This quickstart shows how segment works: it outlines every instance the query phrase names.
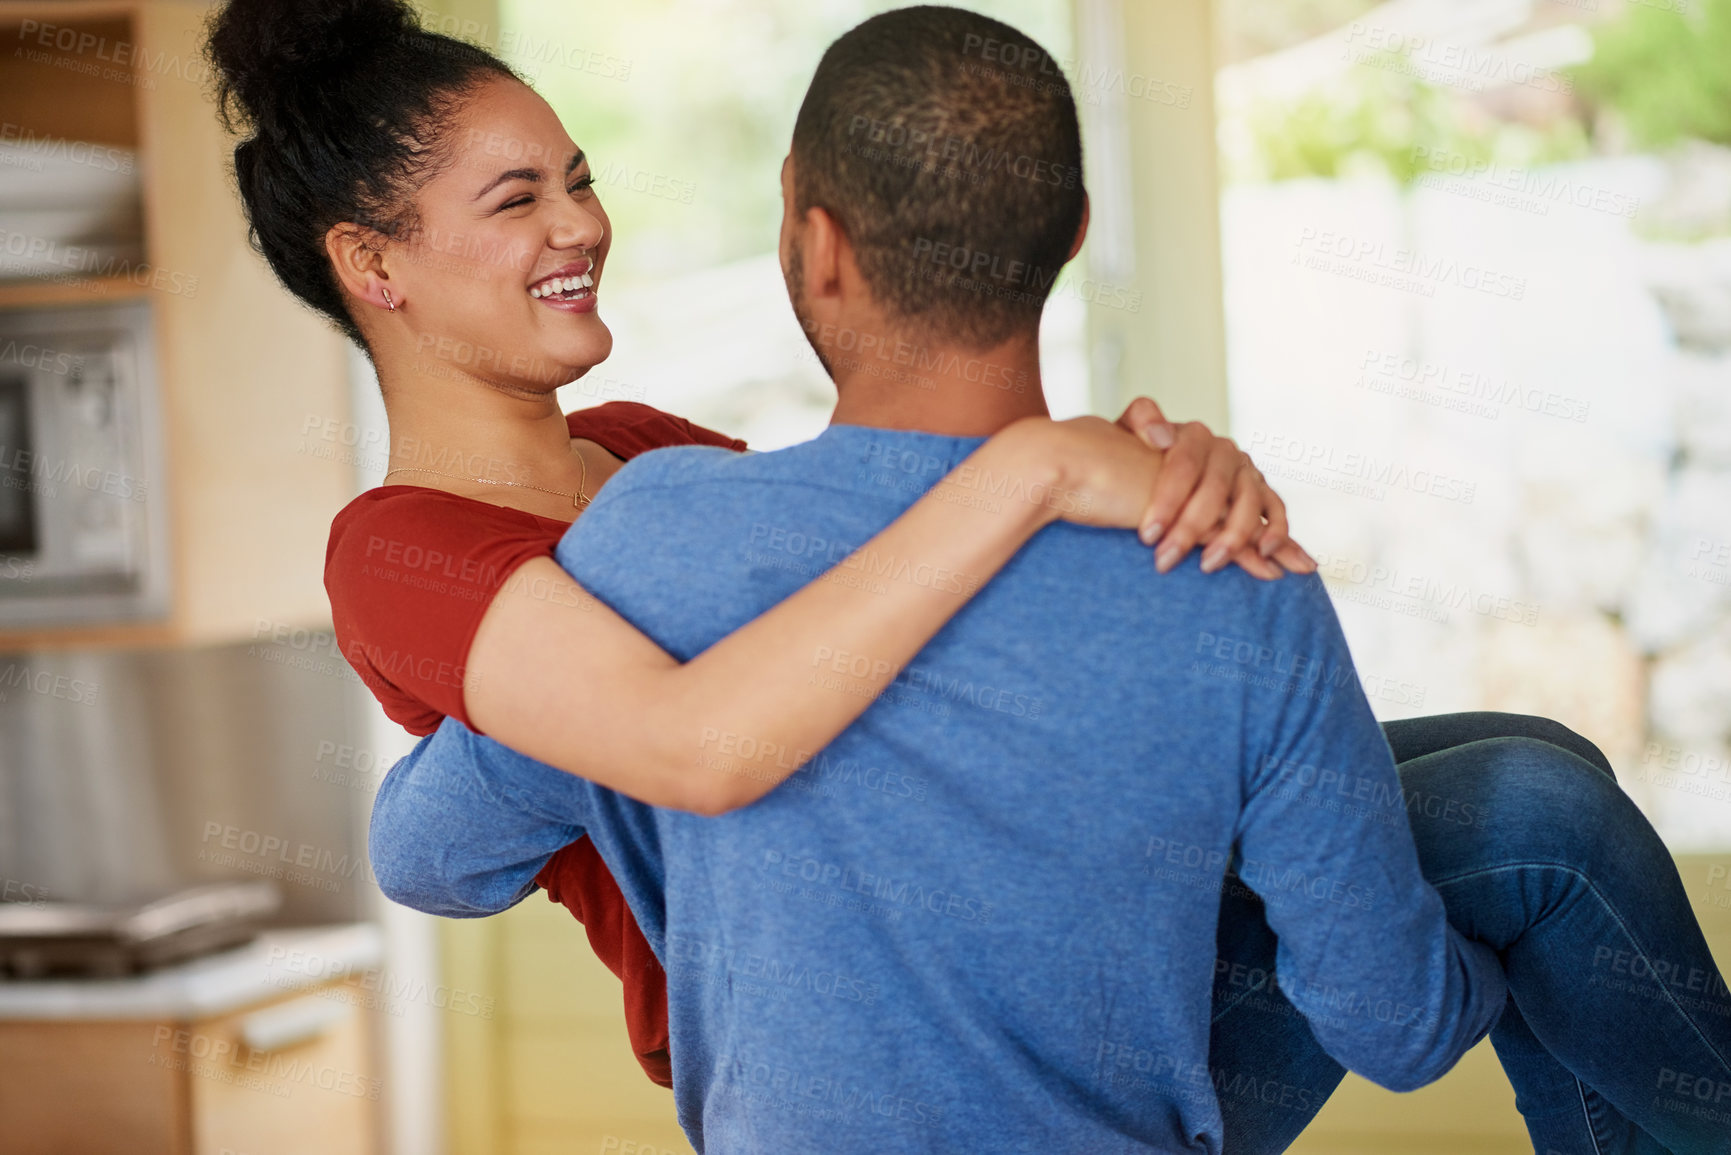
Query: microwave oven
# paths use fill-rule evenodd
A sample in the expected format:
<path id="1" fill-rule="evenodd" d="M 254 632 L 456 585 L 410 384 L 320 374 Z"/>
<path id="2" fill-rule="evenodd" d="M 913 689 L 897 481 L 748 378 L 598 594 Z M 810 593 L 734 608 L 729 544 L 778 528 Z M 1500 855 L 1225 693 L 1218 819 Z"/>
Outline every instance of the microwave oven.
<path id="1" fill-rule="evenodd" d="M 171 604 L 152 316 L 148 300 L 0 312 L 0 630 L 165 619 Z"/>

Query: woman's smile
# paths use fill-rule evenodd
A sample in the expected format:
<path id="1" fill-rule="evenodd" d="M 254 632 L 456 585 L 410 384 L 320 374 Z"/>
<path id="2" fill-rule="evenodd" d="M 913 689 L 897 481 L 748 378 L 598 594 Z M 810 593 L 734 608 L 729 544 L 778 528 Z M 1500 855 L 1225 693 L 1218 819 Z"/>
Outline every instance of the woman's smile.
<path id="1" fill-rule="evenodd" d="M 585 259 L 565 265 L 530 285 L 528 290 L 530 297 L 551 308 L 570 313 L 593 312 L 597 306 L 595 290 L 595 265 L 593 261 Z"/>

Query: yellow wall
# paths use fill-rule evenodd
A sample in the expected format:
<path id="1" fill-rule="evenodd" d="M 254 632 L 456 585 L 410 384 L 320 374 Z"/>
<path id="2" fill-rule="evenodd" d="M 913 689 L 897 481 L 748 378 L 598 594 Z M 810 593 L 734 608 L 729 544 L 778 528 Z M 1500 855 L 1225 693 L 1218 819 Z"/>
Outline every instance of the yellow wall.
<path id="1" fill-rule="evenodd" d="M 648 1081 L 632 1055 L 625 1030 L 620 981 L 594 958 L 581 927 L 563 908 L 536 894 L 506 914 L 488 919 L 441 924 L 445 985 L 494 999 L 492 1017 L 448 1015 L 445 1031 L 450 1155 L 546 1155 L 630 1150 L 639 1155 L 691 1152 L 675 1120 L 671 1092 Z"/>

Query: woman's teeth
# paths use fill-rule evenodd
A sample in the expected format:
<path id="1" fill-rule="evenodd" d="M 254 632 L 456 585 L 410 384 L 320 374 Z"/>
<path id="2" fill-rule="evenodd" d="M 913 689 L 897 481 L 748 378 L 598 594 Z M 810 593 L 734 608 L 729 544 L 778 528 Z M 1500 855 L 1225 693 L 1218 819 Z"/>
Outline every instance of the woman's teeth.
<path id="1" fill-rule="evenodd" d="M 542 282 L 529 290 L 531 297 L 537 299 L 562 295 L 593 288 L 594 282 L 592 275 L 586 274 L 581 276 L 552 279 Z"/>

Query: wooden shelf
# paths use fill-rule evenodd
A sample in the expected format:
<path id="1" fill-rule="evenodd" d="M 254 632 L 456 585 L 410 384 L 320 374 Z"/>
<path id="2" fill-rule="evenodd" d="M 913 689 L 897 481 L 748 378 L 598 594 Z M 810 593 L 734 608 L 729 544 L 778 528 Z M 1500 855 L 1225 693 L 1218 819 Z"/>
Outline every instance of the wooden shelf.
<path id="1" fill-rule="evenodd" d="M 0 55 L 0 105 L 14 142 L 84 141 L 136 151 L 142 196 L 145 265 L 117 276 L 0 282 L 0 311 L 146 300 L 152 313 L 164 477 L 158 499 L 165 502 L 173 585 L 170 616 L 154 622 L 0 630 L 0 651 L 214 644 L 252 639 L 260 622 L 310 628 L 330 623 L 321 572 L 331 519 L 354 494 L 353 469 L 340 457 L 310 450 L 303 431 L 350 419 L 347 346 L 340 334 L 291 297 L 252 248 L 228 167 L 235 143 L 221 129 L 199 56 L 209 0 L 0 0 L 0 35 L 16 42 L 26 20 L 78 31 L 74 47 L 43 47 L 39 30 Z"/>
<path id="2" fill-rule="evenodd" d="M 139 50 L 131 5 L 19 4 L 0 0 L 0 24 L 12 46 L 0 58 L 0 107 L 5 107 L 9 135 L 22 134 L 25 141 L 47 138 L 85 141 L 132 150 L 138 143 L 136 98 L 140 84 L 133 65 Z M 41 44 L 44 38 L 52 45 L 64 38 L 61 30 L 77 34 L 71 50 Z M 27 35 L 24 21 L 40 25 Z"/>
<path id="3" fill-rule="evenodd" d="M 139 6 L 138 0 L 31 0 L 0 0 L 0 26 L 16 25 L 28 20 L 59 24 L 118 19 L 130 16 Z"/>
<path id="4" fill-rule="evenodd" d="M 102 303 L 147 298 L 150 293 L 149 285 L 138 285 L 133 279 L 124 276 L 107 278 L 31 281 L 24 280 L 0 282 L 0 309 L 16 309 Z"/>

